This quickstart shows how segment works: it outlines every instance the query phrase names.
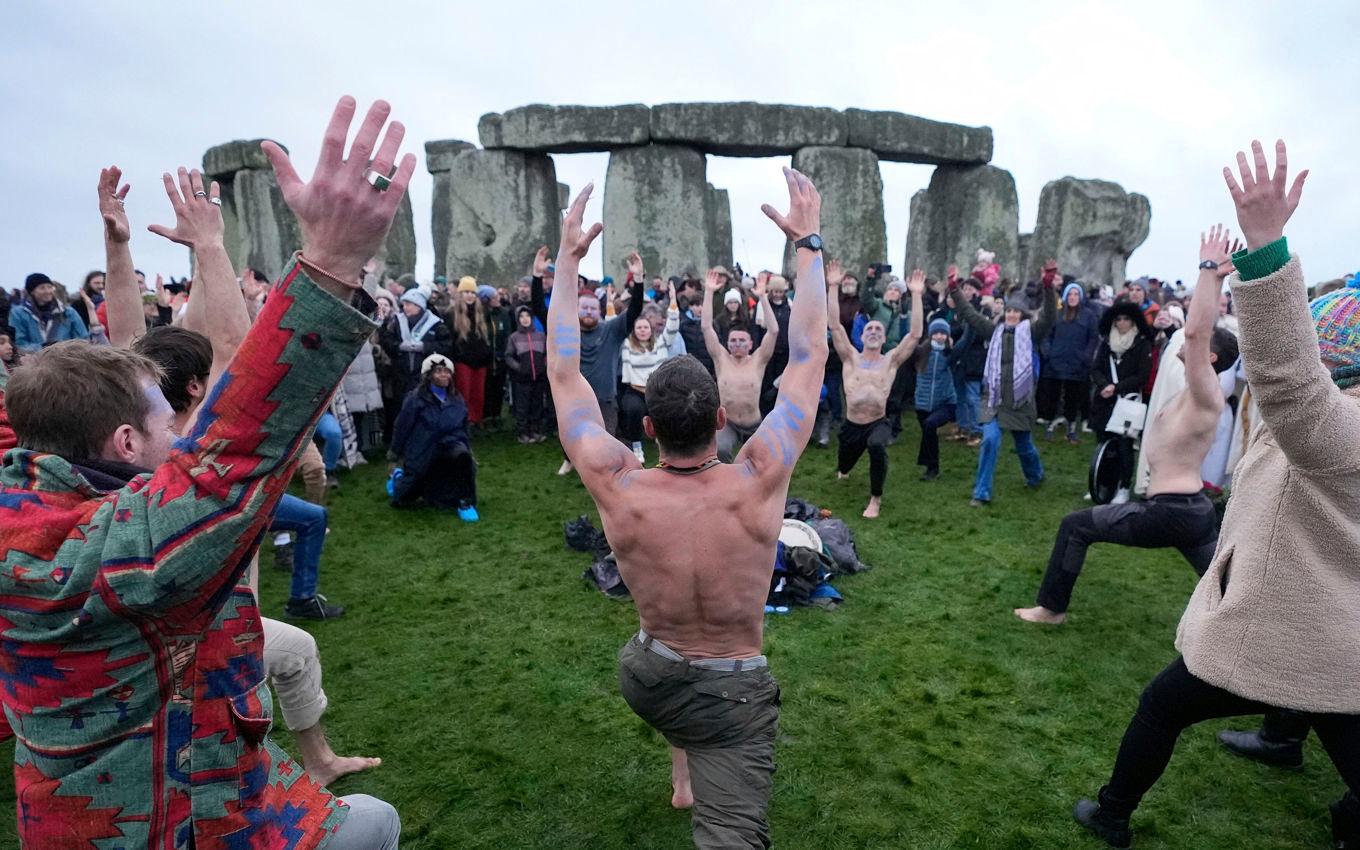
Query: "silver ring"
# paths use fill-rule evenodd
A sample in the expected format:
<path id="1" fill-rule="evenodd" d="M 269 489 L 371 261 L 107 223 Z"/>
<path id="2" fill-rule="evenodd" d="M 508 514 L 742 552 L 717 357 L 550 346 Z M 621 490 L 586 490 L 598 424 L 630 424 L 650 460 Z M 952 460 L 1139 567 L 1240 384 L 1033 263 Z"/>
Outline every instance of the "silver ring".
<path id="1" fill-rule="evenodd" d="M 379 191 L 384 191 L 390 187 L 391 183 L 390 178 L 380 174 L 371 168 L 365 171 L 364 177 L 373 187 Z"/>
<path id="2" fill-rule="evenodd" d="M 202 197 L 206 198 L 208 194 L 204 191 L 200 190 L 193 193 L 195 197 Z"/>
<path id="3" fill-rule="evenodd" d="M 223 206 L 220 197 L 212 197 L 208 199 L 209 203 L 219 207 Z"/>

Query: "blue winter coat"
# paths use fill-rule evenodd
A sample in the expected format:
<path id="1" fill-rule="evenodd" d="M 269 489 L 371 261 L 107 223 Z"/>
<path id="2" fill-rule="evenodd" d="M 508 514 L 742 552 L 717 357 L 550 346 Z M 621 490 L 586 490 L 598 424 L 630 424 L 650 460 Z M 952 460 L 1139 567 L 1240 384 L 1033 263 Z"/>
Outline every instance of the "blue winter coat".
<path id="1" fill-rule="evenodd" d="M 76 311 L 69 306 L 54 311 L 53 321 L 45 336 L 40 323 L 28 302 L 14 308 L 10 314 L 10 324 L 15 332 L 14 344 L 20 351 L 26 353 L 37 352 L 48 345 L 63 341 L 78 339 L 87 340 L 89 336 L 88 329 Z"/>
<path id="2" fill-rule="evenodd" d="M 916 356 L 925 363 L 918 371 L 915 390 L 914 403 L 917 410 L 929 412 L 947 404 L 958 404 L 954 376 L 954 368 L 965 349 L 933 350 L 927 341 Z"/>
<path id="3" fill-rule="evenodd" d="M 1089 378 L 1092 354 L 1100 343 L 1099 318 L 1096 312 L 1083 303 L 1074 319 L 1068 320 L 1062 310 L 1048 338 L 1045 376 L 1065 381 L 1085 381 Z"/>
<path id="4" fill-rule="evenodd" d="M 394 424 L 390 453 L 402 461 L 403 474 L 419 476 L 427 471 L 442 448 L 456 455 L 470 451 L 470 441 L 467 429 L 468 411 L 464 400 L 451 385 L 445 401 L 441 403 L 426 382 L 422 382 L 408 394 Z"/>

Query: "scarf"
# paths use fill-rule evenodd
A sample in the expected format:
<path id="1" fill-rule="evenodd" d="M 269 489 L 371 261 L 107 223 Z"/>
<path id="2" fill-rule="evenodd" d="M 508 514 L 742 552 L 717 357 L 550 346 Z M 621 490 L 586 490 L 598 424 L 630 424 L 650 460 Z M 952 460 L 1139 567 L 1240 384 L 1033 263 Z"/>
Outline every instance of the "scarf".
<path id="1" fill-rule="evenodd" d="M 1002 398 L 1001 389 L 1001 366 L 1004 335 L 1008 332 L 1014 333 L 1012 369 L 1013 407 L 1018 408 L 1028 401 L 1034 384 L 1033 363 L 1033 350 L 1030 320 L 1022 320 L 1013 330 L 1006 327 L 1004 321 L 997 325 L 990 343 L 983 377 L 988 389 L 990 403 L 993 408 L 1000 407 Z"/>
<path id="2" fill-rule="evenodd" d="M 1130 328 L 1128 332 L 1122 334 L 1116 329 L 1112 327 L 1109 334 L 1108 343 L 1111 352 L 1118 360 L 1132 347 L 1138 336 L 1137 326 Z"/>
<path id="3" fill-rule="evenodd" d="M 421 342 L 423 338 L 440 320 L 433 312 L 426 310 L 414 328 L 410 328 L 407 316 L 404 311 L 398 310 L 397 315 L 402 342 Z"/>

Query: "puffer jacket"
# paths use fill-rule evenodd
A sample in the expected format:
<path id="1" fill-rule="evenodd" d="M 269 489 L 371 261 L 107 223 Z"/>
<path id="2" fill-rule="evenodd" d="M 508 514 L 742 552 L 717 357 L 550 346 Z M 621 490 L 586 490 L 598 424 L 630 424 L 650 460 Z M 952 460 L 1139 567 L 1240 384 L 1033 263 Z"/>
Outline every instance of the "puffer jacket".
<path id="1" fill-rule="evenodd" d="M 917 349 L 913 357 L 917 363 L 917 375 L 914 400 L 916 410 L 929 412 L 947 404 L 957 404 L 957 396 L 953 370 L 964 350 L 953 349 L 935 350 L 927 342 L 925 346 Z"/>
<path id="2" fill-rule="evenodd" d="M 508 337 L 504 353 L 505 363 L 512 381 L 523 383 L 539 381 L 546 381 L 546 335 L 531 324 L 528 329 L 519 328 Z M 532 313 L 528 307 L 520 306 L 516 311 L 516 318 L 521 311 Z"/>
<path id="3" fill-rule="evenodd" d="M 363 346 L 344 377 L 343 392 L 351 413 L 360 413 L 383 409 L 382 392 L 374 359 L 374 345 L 370 342 Z"/>

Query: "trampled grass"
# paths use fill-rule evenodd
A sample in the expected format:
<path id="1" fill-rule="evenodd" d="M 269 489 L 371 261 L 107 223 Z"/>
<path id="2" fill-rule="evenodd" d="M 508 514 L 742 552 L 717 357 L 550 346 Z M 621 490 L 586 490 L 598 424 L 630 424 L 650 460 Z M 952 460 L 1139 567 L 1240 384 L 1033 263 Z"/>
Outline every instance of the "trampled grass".
<path id="1" fill-rule="evenodd" d="M 944 448 L 944 475 L 932 484 L 917 481 L 915 428 L 910 424 L 893 456 L 883 518 L 871 524 L 858 516 L 867 496 L 867 460 L 848 482 L 835 482 L 833 453 L 808 450 L 791 490 L 849 520 L 872 571 L 837 582 L 847 601 L 838 611 L 804 610 L 768 619 L 766 647 L 784 695 L 772 824 L 776 846 L 788 848 L 1095 848 L 1069 817 L 1071 804 L 1103 783 L 1142 687 L 1175 656 L 1172 639 L 1195 576 L 1177 553 L 1094 548 L 1067 626 L 1044 629 L 1014 620 L 1012 607 L 1031 604 L 1060 517 L 1080 506 L 1090 446 L 1039 443 L 1050 476 L 1041 491 L 1026 491 L 1010 446 L 1003 448 L 995 502 L 986 510 L 968 507 L 974 452 L 951 443 Z M 552 443 L 525 448 L 502 435 L 478 441 L 483 522 L 470 528 L 447 514 L 389 509 L 382 492 L 383 466 L 375 464 L 348 475 L 331 502 L 332 528 L 323 564 L 322 591 L 351 609 L 344 619 L 309 627 L 320 643 L 331 706 L 326 719 L 337 752 L 383 756 L 381 769 L 337 782 L 337 793 L 370 793 L 393 802 L 402 815 L 404 848 L 669 848 L 690 847 L 688 815 L 669 810 L 668 759 L 664 743 L 628 710 L 617 693 L 615 652 L 637 626 L 632 605 L 607 599 L 579 579 L 588 559 L 563 547 L 562 520 L 594 510 L 578 479 L 553 476 L 561 457 Z M 1183 736 L 1170 770 L 1136 816 L 1136 847 L 1204 850 L 1329 847 L 1327 805 L 1343 785 L 1314 739 L 1302 773 L 1274 771 L 1228 755 L 1213 739 L 1229 721 L 1202 725 Z M 265 613 L 280 614 L 288 587 L 266 552 L 262 594 Z M 12 777 L 0 778 L 0 803 L 14 811 Z M 0 847 L 16 844 L 12 819 L 0 820 Z M 657 517 L 656 522 L 689 523 L 688 516 Z"/>

